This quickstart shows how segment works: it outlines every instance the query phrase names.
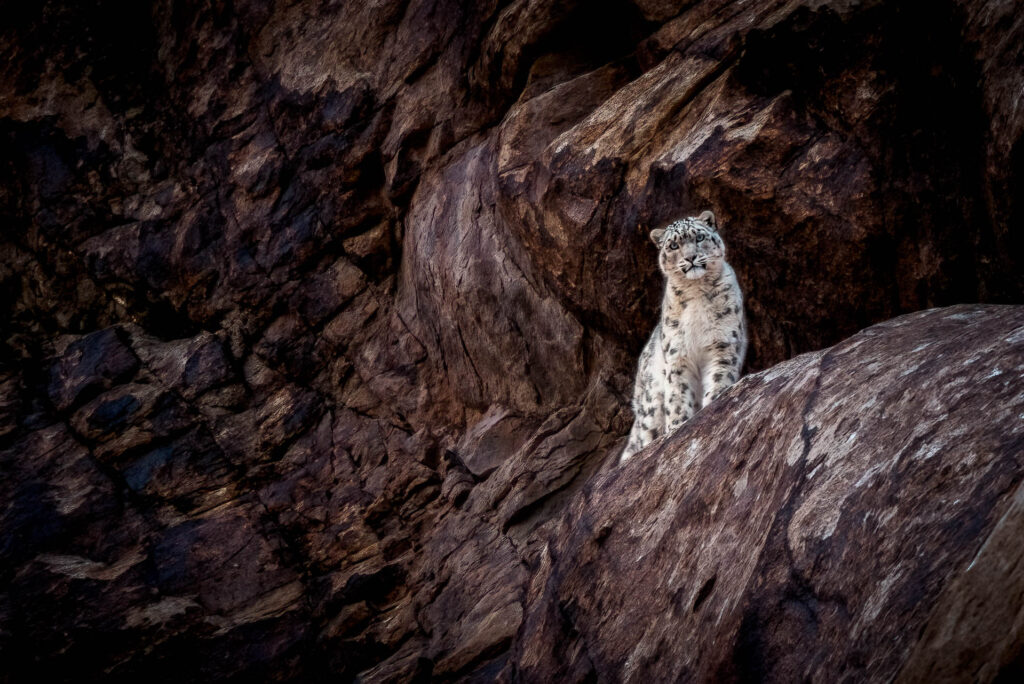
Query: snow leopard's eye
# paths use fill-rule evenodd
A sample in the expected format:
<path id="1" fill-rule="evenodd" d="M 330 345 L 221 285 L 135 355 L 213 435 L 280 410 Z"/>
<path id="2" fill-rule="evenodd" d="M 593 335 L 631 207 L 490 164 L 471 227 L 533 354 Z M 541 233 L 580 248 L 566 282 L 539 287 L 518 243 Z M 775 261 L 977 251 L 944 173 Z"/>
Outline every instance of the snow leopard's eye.
<path id="1" fill-rule="evenodd" d="M 671 241 L 668 246 L 670 250 L 674 250 L 678 249 L 678 245 L 675 241 Z"/>
<path id="2" fill-rule="evenodd" d="M 696 238 L 696 242 L 698 243 L 702 242 L 705 238 L 706 237 L 702 234 L 698 234 Z"/>

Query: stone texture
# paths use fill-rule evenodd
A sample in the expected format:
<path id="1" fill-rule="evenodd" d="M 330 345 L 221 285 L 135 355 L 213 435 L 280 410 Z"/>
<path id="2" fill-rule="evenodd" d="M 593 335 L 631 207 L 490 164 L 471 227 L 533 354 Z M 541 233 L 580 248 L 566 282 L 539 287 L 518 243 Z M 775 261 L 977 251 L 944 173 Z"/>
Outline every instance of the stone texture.
<path id="1" fill-rule="evenodd" d="M 593 498 L 625 512 L 630 493 L 666 486 L 665 498 L 628 511 L 639 520 L 715 509 L 682 544 L 713 538 L 734 515 L 731 490 L 696 491 L 683 503 L 665 480 L 626 483 L 636 475 L 599 473 L 628 430 L 632 365 L 655 320 L 660 280 L 646 230 L 678 213 L 715 209 L 747 299 L 751 335 L 750 371 L 774 368 L 748 387 L 752 409 L 735 421 L 723 406 L 693 422 L 706 441 L 729 429 L 745 435 L 773 467 L 746 476 L 766 539 L 721 537 L 706 551 L 763 581 L 763 595 L 709 565 L 671 585 L 640 577 L 657 607 L 668 587 L 705 611 L 728 592 L 751 607 L 722 612 L 714 647 L 693 670 L 726 678 L 810 671 L 843 677 L 832 660 L 791 662 L 789 644 L 855 628 L 866 636 L 889 617 L 911 630 L 883 646 L 860 640 L 837 658 L 860 674 L 926 678 L 968 667 L 988 678 L 1020 670 L 1018 631 L 991 631 L 1018 611 L 1009 598 L 983 617 L 968 614 L 977 601 L 993 601 L 973 574 L 938 574 L 940 562 L 962 563 L 971 549 L 993 560 L 973 571 L 1013 595 L 1011 492 L 1019 472 L 1002 456 L 1007 492 L 994 492 L 978 453 L 1005 454 L 981 434 L 1003 419 L 977 398 L 998 379 L 965 374 L 965 385 L 935 389 L 916 359 L 952 374 L 951 359 L 997 359 L 978 331 L 1012 335 L 1011 309 L 954 310 L 864 334 L 901 354 L 871 370 L 871 353 L 848 349 L 835 369 L 775 365 L 908 311 L 963 302 L 1023 304 L 1021 2 L 1002 0 L 636 2 L 389 0 L 382 2 L 44 2 L 10 8 L 0 29 L 0 633 L 0 680 L 242 680 L 477 680 L 622 673 L 619 649 L 642 643 L 629 672 L 657 673 L 655 634 L 594 645 L 570 634 L 553 665 L 542 639 L 573 623 L 597 631 L 568 577 L 589 553 L 563 527 Z M 918 561 L 878 558 L 846 520 L 856 514 L 897 536 L 926 521 L 891 499 L 862 501 L 849 480 L 894 468 L 885 453 L 848 455 L 854 444 L 896 444 L 899 431 L 917 435 L 919 405 L 889 393 L 890 425 L 862 403 L 812 418 L 792 464 L 769 459 L 789 438 L 808 383 L 872 377 L 887 367 L 905 393 L 928 394 L 951 412 L 959 398 L 977 411 L 961 472 L 935 457 L 906 471 L 934 485 L 932 514 L 972 522 Z M 879 594 L 874 618 L 853 603 L 840 608 L 828 595 L 867 600 L 830 573 L 864 559 L 863 585 L 887 568 L 908 568 L 891 585 L 922 604 L 917 613 Z M 797 597 L 814 596 L 818 632 L 810 637 L 799 605 L 766 603 L 798 561 Z M 796 561 L 772 555 L 785 516 L 794 519 Z M 814 451 L 824 489 L 796 486 Z M 720 453 L 692 467 L 733 483 Z M 720 669 L 736 643 L 754 672 Z M 827 538 L 811 533 L 843 510 Z M 935 329 L 931 348 L 907 340 Z M 761 625 L 785 623 L 772 642 Z"/>
<path id="2" fill-rule="evenodd" d="M 1019 668 L 1022 638 L 1017 544 L 1024 458 L 1024 311 L 1019 307 L 986 309 L 957 307 L 909 315 L 868 329 L 827 350 L 800 356 L 743 381 L 634 464 L 598 475 L 570 505 L 539 546 L 515 659 L 520 677 L 528 681 L 840 681 L 929 681 L 974 678 L 989 681 Z"/>

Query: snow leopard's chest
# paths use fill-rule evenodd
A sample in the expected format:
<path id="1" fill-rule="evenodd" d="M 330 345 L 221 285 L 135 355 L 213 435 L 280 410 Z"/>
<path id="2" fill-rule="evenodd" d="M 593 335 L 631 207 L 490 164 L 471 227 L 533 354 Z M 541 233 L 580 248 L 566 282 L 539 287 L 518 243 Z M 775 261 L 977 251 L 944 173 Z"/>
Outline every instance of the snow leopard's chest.
<path id="1" fill-rule="evenodd" d="M 723 305 L 714 308 L 711 303 L 702 298 L 694 301 L 682 301 L 662 320 L 662 355 L 668 365 L 673 366 L 683 365 L 697 367 L 703 366 L 710 357 L 710 349 L 723 338 L 726 332 L 723 324 L 726 317 L 722 315 Z"/>

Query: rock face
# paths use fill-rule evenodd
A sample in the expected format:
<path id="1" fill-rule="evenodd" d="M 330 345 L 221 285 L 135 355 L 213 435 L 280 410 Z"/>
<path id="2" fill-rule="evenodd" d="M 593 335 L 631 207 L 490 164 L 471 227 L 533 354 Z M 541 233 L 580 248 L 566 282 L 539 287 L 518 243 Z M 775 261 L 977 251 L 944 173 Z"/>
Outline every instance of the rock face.
<path id="1" fill-rule="evenodd" d="M 525 681 L 952 681 L 969 676 L 986 682 L 1024 667 L 1024 576 L 1020 571 L 1024 496 L 1024 308 L 953 308 L 910 315 L 868 329 L 831 349 L 803 355 L 743 381 L 637 462 L 597 476 L 552 527 L 526 596 L 526 618 L 515 647 L 517 668 Z"/>
<path id="2" fill-rule="evenodd" d="M 0 679 L 209 680 L 399 680 L 640 674 L 689 663 L 692 673 L 741 678 L 802 672 L 844 676 L 831 660 L 791 662 L 795 643 L 858 628 L 859 650 L 844 651 L 851 672 L 927 676 L 961 666 L 943 640 L 995 634 L 1017 608 L 1008 600 L 984 617 L 971 612 L 986 585 L 998 586 L 1017 510 L 1008 504 L 1020 472 L 984 435 L 1011 420 L 977 398 L 1005 379 L 1012 406 L 1020 377 L 974 376 L 938 392 L 941 408 L 976 407 L 965 440 L 1004 468 L 962 460 L 967 472 L 892 461 L 890 452 L 841 458 L 858 444 L 897 444 L 895 433 L 919 428 L 916 403 L 880 423 L 864 403 L 807 418 L 793 462 L 767 458 L 796 438 L 767 426 L 757 443 L 700 459 L 668 444 L 671 456 L 752 493 L 693 489 L 684 503 L 668 473 L 640 481 L 659 459 L 592 479 L 623 442 L 634 360 L 654 322 L 661 280 L 646 230 L 678 214 L 715 209 L 749 307 L 752 372 L 833 343 L 900 313 L 961 302 L 1024 304 L 1024 135 L 1021 2 L 996 0 L 923 2 L 559 1 L 208 2 L 48 1 L 10 8 L 0 29 L 0 663 Z M 790 426 L 807 383 L 909 371 L 894 387 L 928 394 L 912 358 L 938 366 L 1005 353 L 981 339 L 954 344 L 941 335 L 1014 335 L 1015 309 L 947 311 L 880 333 L 904 356 L 877 360 L 849 349 L 841 370 L 811 370 L 808 357 L 743 386 L 687 429 L 710 445 L 726 430 L 756 438 L 756 414 Z M 664 532 L 702 552 L 673 579 L 635 578 L 657 605 L 671 588 L 695 615 L 718 610 L 699 662 L 650 637 L 615 637 L 626 623 L 598 615 L 619 580 L 607 564 L 628 562 L 587 546 L 588 500 L 642 519 L 706 516 L 687 535 L 666 518 Z M 906 536 L 922 511 L 966 521 L 920 560 L 880 559 L 853 520 Z M 853 486 L 869 469 L 905 468 L 921 510 Z M 971 651 L 985 676 L 1019 666 L 1015 628 Z M 729 541 L 739 504 L 760 516 L 763 538 Z M 845 582 L 890 582 L 877 598 L 877 623 Z M 608 538 L 629 554 L 652 540 L 617 526 Z M 994 560 L 969 572 L 935 570 L 977 551 Z M 627 506 L 647 486 L 667 492 L 660 509 Z M 764 455 L 761 474 L 732 465 L 745 448 Z M 576 650 L 555 662 L 545 639 L 560 633 Z M 798 519 L 795 507 L 826 481 L 834 484 Z M 739 422 L 728 417 L 740 395 L 759 408 Z M 911 340 L 937 329 L 931 354 Z M 605 584 L 580 595 L 587 576 Z"/>

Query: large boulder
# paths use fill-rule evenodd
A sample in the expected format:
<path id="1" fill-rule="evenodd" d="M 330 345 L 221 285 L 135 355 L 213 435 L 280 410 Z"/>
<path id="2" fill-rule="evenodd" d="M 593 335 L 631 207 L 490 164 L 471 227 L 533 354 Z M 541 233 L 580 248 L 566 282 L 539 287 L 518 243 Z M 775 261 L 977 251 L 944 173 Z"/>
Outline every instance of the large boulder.
<path id="1" fill-rule="evenodd" d="M 1024 663 L 1024 552 L 1020 544 L 1024 527 L 1024 307 L 959 307 L 908 315 L 868 329 L 827 350 L 803 355 L 745 379 L 670 437 L 626 465 L 597 476 L 556 521 L 538 553 L 515 650 L 518 673 L 528 681 L 898 681 L 987 681 L 1020 673 Z"/>

